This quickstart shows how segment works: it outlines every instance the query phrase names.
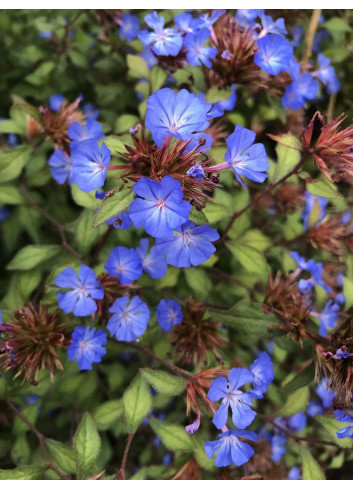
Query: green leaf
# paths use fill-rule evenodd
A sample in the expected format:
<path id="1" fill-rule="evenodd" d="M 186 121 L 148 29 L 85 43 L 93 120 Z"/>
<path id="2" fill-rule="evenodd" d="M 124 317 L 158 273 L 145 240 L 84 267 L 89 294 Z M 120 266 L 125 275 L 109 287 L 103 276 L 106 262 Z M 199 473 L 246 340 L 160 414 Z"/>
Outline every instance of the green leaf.
<path id="1" fill-rule="evenodd" d="M 128 430 L 131 434 L 135 432 L 142 421 L 150 411 L 152 406 L 152 401 L 149 388 L 141 374 L 138 374 L 124 394 L 123 401 L 124 411 Z"/>
<path id="2" fill-rule="evenodd" d="M 319 415 L 315 417 L 315 420 L 319 422 L 328 434 L 330 439 L 338 445 L 343 448 L 352 448 L 353 440 L 349 438 L 337 438 L 337 431 L 341 429 L 351 425 L 351 423 L 344 423 L 337 421 L 331 417 Z"/>
<path id="3" fill-rule="evenodd" d="M 124 210 L 126 210 L 134 199 L 135 193 L 131 188 L 122 188 L 120 191 L 117 187 L 111 193 L 107 194 L 102 203 L 94 218 L 93 223 L 93 227 L 96 227 L 100 225 L 105 223 L 108 219 L 120 213 Z"/>
<path id="4" fill-rule="evenodd" d="M 82 213 L 78 221 L 76 226 L 75 239 L 80 251 L 84 254 L 88 253 L 88 252 L 93 244 L 106 230 L 107 226 L 102 226 L 97 229 L 92 227 L 92 224 L 95 213 L 89 209 L 85 209 Z"/>
<path id="5" fill-rule="evenodd" d="M 15 187 L 14 187 L 7 185 L 1 185 L 0 188 L 0 204 L 8 204 L 13 205 L 20 204 L 24 202 L 24 198 L 20 191 Z"/>
<path id="6" fill-rule="evenodd" d="M 341 33 L 346 32 L 350 32 L 353 30 L 352 29 L 342 18 L 338 17 L 333 17 L 328 20 L 321 25 L 325 27 L 332 33 L 340 32 Z"/>
<path id="7" fill-rule="evenodd" d="M 104 403 L 97 407 L 94 411 L 92 417 L 95 422 L 98 429 L 103 431 L 108 429 L 114 425 L 121 417 L 123 413 L 123 404 L 121 399 L 117 400 L 111 400 Z"/>
<path id="8" fill-rule="evenodd" d="M 25 103 L 15 103 L 14 108 L 17 109 L 33 118 L 34 119 L 39 122 L 41 120 L 40 115 L 38 108 L 32 105 Z"/>
<path id="9" fill-rule="evenodd" d="M 286 134 L 275 135 L 271 134 L 267 134 L 271 139 L 277 142 L 281 145 L 292 149 L 301 151 L 303 147 L 301 141 L 292 134 L 288 133 Z"/>
<path id="10" fill-rule="evenodd" d="M 275 183 L 277 182 L 288 173 L 299 163 L 300 159 L 300 151 L 277 143 L 276 149 L 277 157 L 277 162 L 274 166 L 274 171 L 270 178 L 271 183 Z"/>
<path id="11" fill-rule="evenodd" d="M 65 444 L 55 440 L 51 439 L 47 439 L 45 443 L 48 449 L 51 461 L 66 475 L 69 474 L 74 474 L 76 471 L 76 466 L 74 450 Z"/>
<path id="12" fill-rule="evenodd" d="M 28 245 L 20 250 L 10 262 L 7 266 L 7 270 L 30 270 L 34 268 L 41 263 L 50 259 L 57 255 L 61 250 L 61 245 Z"/>
<path id="13" fill-rule="evenodd" d="M 154 432 L 155 432 L 167 449 L 174 451 L 189 451 L 194 449 L 194 447 L 190 436 L 183 427 L 173 424 L 158 420 L 158 419 L 151 417 L 149 419 L 149 423 Z"/>
<path id="14" fill-rule="evenodd" d="M 0 469 L 0 480 L 41 480 L 45 471 L 45 467 L 33 466 L 30 465 L 26 466 L 20 466 L 14 469 L 6 470 Z"/>
<path id="15" fill-rule="evenodd" d="M 125 153 L 126 151 L 125 145 L 121 139 L 119 137 L 115 136 L 109 136 L 101 140 L 104 142 L 111 151 L 113 153 L 121 153 L 119 152 Z"/>
<path id="16" fill-rule="evenodd" d="M 19 176 L 29 157 L 32 152 L 32 148 L 25 145 L 21 145 L 11 149 L 4 149 L 0 151 L 0 183 L 4 183 L 13 180 Z"/>
<path id="17" fill-rule="evenodd" d="M 342 197 L 338 193 L 335 185 L 331 182 L 327 180 L 326 181 L 320 180 L 322 181 L 315 181 L 307 182 L 306 186 L 308 191 L 309 192 L 314 195 L 331 199 L 341 199 Z"/>
<path id="18" fill-rule="evenodd" d="M 212 318 L 233 329 L 238 333 L 242 335 L 259 335 L 263 336 L 267 334 L 274 334 L 268 332 L 268 328 L 272 327 L 279 323 L 279 321 L 275 315 L 271 313 L 264 313 L 261 308 L 261 304 L 253 303 L 238 303 L 233 308 L 226 311 L 208 308 L 209 313 Z"/>
<path id="19" fill-rule="evenodd" d="M 195 295 L 196 299 L 205 300 L 212 289 L 212 282 L 205 270 L 199 267 L 198 268 L 194 267 L 184 268 L 184 273 L 188 286 L 191 288 Z"/>
<path id="20" fill-rule="evenodd" d="M 82 480 L 93 474 L 91 473 L 94 464 L 99 454 L 101 447 L 101 440 L 95 424 L 90 414 L 88 413 L 84 413 L 80 424 L 74 436 L 73 441 L 74 450 L 75 450 L 77 470 L 77 478 Z"/>
<path id="21" fill-rule="evenodd" d="M 214 86 L 208 90 L 206 96 L 206 102 L 211 103 L 215 103 L 226 100 L 232 95 L 232 90 L 230 89 L 220 89 L 216 86 Z"/>
<path id="22" fill-rule="evenodd" d="M 159 370 L 155 370 L 144 368 L 140 370 L 142 375 L 149 384 L 158 392 L 162 394 L 175 396 L 181 394 L 186 388 L 187 384 L 187 380 L 183 378 L 175 376 L 165 372 Z"/>
<path id="23" fill-rule="evenodd" d="M 224 218 L 231 216 L 231 212 L 229 210 L 225 205 L 214 202 L 208 202 L 206 206 L 203 211 L 207 219 L 210 224 L 214 224 L 218 222 Z"/>
<path id="24" fill-rule="evenodd" d="M 128 74 L 130 77 L 139 79 L 142 78 L 149 78 L 149 70 L 147 66 L 146 61 L 139 56 L 138 55 L 134 55 L 128 54 L 127 57 L 127 65 L 129 69 Z"/>
<path id="25" fill-rule="evenodd" d="M 24 407 L 21 411 L 24 416 L 35 426 L 36 422 L 39 412 L 37 403 L 33 403 L 35 404 L 28 405 Z M 13 432 L 15 435 L 19 435 L 23 433 L 28 432 L 30 429 L 27 424 L 22 421 L 19 417 L 16 417 L 13 424 Z"/>
<path id="26" fill-rule="evenodd" d="M 309 384 L 313 381 L 315 374 L 315 369 L 313 363 L 311 363 L 298 374 L 289 382 L 282 386 L 281 391 L 286 395 L 291 393 Z"/>
<path id="27" fill-rule="evenodd" d="M 299 412 L 306 410 L 306 407 L 309 400 L 309 390 L 308 386 L 306 386 L 301 388 L 290 394 L 287 398 L 285 403 L 276 415 L 280 416 L 291 416 Z"/>
<path id="28" fill-rule="evenodd" d="M 346 277 L 342 276 L 343 286 L 343 291 L 345 299 L 345 305 L 344 310 L 348 310 L 349 309 L 353 306 L 353 281 Z"/>
<path id="29" fill-rule="evenodd" d="M 51 72 L 54 68 L 56 64 L 52 61 L 46 61 L 39 65 L 39 66 L 35 71 L 25 77 L 25 80 L 33 85 L 38 86 L 42 85 L 47 82 L 49 76 Z"/>
<path id="30" fill-rule="evenodd" d="M 118 118 L 116 122 L 114 132 L 118 134 L 123 134 L 129 132 L 130 129 L 136 126 L 139 120 L 135 115 L 125 114 L 124 114 L 119 117 Z M 117 145 L 121 143 L 121 147 L 122 148 L 117 151 L 124 152 L 126 151 L 124 144 L 120 141 L 115 143 Z M 116 150 L 117 149 L 112 150 L 112 149 L 109 145 L 109 143 L 106 143 L 109 148 L 110 149 L 115 152 Z M 111 144 L 113 148 L 114 146 L 114 141 L 113 139 Z M 109 139 L 109 136 L 108 138 L 105 139 Z"/>
<path id="31" fill-rule="evenodd" d="M 227 245 L 231 252 L 237 259 L 246 270 L 250 272 L 260 276 L 264 281 L 267 280 L 268 274 L 268 265 L 263 253 L 249 245 L 238 242 L 228 242 Z"/>
<path id="32" fill-rule="evenodd" d="M 201 211 L 196 210 L 195 207 L 192 207 L 190 214 L 190 220 L 192 220 L 197 226 L 202 225 L 208 224 L 208 221 L 206 215 Z"/>
<path id="33" fill-rule="evenodd" d="M 301 446 L 300 450 L 299 450 L 302 458 L 303 480 L 325 480 L 326 478 L 319 465 L 313 457 L 310 452 L 308 448 L 304 446 Z"/>
<path id="34" fill-rule="evenodd" d="M 150 80 L 152 88 L 152 92 L 156 92 L 159 88 L 161 88 L 165 81 L 167 77 L 167 72 L 158 66 L 153 66 L 150 72 Z"/>
<path id="35" fill-rule="evenodd" d="M 41 273 L 39 269 L 34 269 L 20 274 L 19 285 L 21 296 L 25 298 L 25 299 L 29 297 L 39 284 L 41 280 Z"/>
<path id="36" fill-rule="evenodd" d="M 79 189 L 78 185 L 74 183 L 73 185 L 72 183 L 71 190 L 73 199 L 77 205 L 87 208 L 95 210 L 98 208 L 101 203 L 101 199 L 96 199 L 95 195 L 96 191 L 92 191 L 88 193 L 85 192 Z"/>
<path id="37" fill-rule="evenodd" d="M 240 243 L 246 244 L 260 251 L 264 251 L 271 246 L 271 239 L 260 231 L 256 229 L 250 229 L 237 241 Z"/>
<path id="38" fill-rule="evenodd" d="M 25 433 L 18 436 L 12 446 L 11 451 L 11 458 L 15 465 L 24 465 L 28 464 L 30 460 L 31 450 Z"/>
<path id="39" fill-rule="evenodd" d="M 23 134 L 23 130 L 15 121 L 8 119 L 10 120 L 0 120 L 0 134 L 11 134 L 9 133 L 18 134 Z"/>

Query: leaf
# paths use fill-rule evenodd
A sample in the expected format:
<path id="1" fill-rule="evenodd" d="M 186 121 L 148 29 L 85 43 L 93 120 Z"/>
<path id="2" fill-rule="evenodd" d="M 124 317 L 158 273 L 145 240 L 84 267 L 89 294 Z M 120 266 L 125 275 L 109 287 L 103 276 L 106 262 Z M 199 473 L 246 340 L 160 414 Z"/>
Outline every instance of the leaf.
<path id="1" fill-rule="evenodd" d="M 271 134 L 267 134 L 271 139 L 275 141 L 281 145 L 291 149 L 301 151 L 303 147 L 302 142 L 292 134 L 288 133 L 286 134 L 275 135 Z"/>
<path id="2" fill-rule="evenodd" d="M 260 231 L 256 229 L 249 229 L 238 241 L 238 242 L 249 245 L 254 248 L 260 251 L 264 251 L 271 246 L 271 239 Z"/>
<path id="3" fill-rule="evenodd" d="M 214 86 L 208 90 L 206 96 L 206 102 L 210 103 L 214 103 L 226 100 L 232 95 L 232 90 L 230 89 L 220 89 L 216 86 Z"/>
<path id="4" fill-rule="evenodd" d="M 85 209 L 82 213 L 76 225 L 75 239 L 80 251 L 84 254 L 87 254 L 94 242 L 99 239 L 99 238 L 108 228 L 108 226 L 100 227 L 97 229 L 92 227 L 92 223 L 95 213 L 89 209 Z"/>
<path id="5" fill-rule="evenodd" d="M 272 184 L 277 182 L 288 173 L 299 163 L 300 159 L 300 151 L 284 146 L 278 143 L 276 147 L 277 158 L 277 162 L 274 166 L 274 172 L 270 178 Z"/>
<path id="6" fill-rule="evenodd" d="M 41 273 L 39 269 L 34 269 L 20 274 L 19 285 L 21 296 L 25 299 L 29 297 L 32 293 L 38 286 L 41 280 Z"/>
<path id="7" fill-rule="evenodd" d="M 46 468 L 32 465 L 25 466 L 20 466 L 14 469 L 4 470 L 0 468 L 0 480 L 42 480 L 43 475 Z"/>
<path id="8" fill-rule="evenodd" d="M 198 299 L 205 300 L 212 289 L 212 282 L 210 278 L 204 269 L 194 267 L 190 268 L 184 268 L 184 274 L 188 285 L 194 293 L 197 300 Z"/>
<path id="9" fill-rule="evenodd" d="M 302 459 L 303 476 L 303 480 L 325 480 L 326 478 L 319 465 L 313 457 L 310 452 L 308 448 L 301 445 L 300 452 Z"/>
<path id="10" fill-rule="evenodd" d="M 187 384 L 187 380 L 183 378 L 175 376 L 165 372 L 159 370 L 155 370 L 144 368 L 140 370 L 142 375 L 149 384 L 158 392 L 162 394 L 175 396 L 181 394 L 186 388 Z"/>
<path id="11" fill-rule="evenodd" d="M 139 79 L 142 78 L 149 78 L 149 70 L 147 66 L 146 61 L 142 58 L 140 56 L 128 54 L 127 57 L 127 65 L 129 69 L 128 74 L 130 77 Z"/>
<path id="12" fill-rule="evenodd" d="M 85 479 L 90 475 L 101 448 L 101 440 L 95 424 L 90 414 L 88 413 L 84 413 L 80 424 L 78 427 L 73 439 L 73 444 L 76 457 L 77 474 L 77 478 L 81 480 Z"/>
<path id="13" fill-rule="evenodd" d="M 351 425 L 351 423 L 344 423 L 337 421 L 332 417 L 319 415 L 315 417 L 315 420 L 319 422 L 328 434 L 330 439 L 336 443 L 343 448 L 352 448 L 353 440 L 349 438 L 337 438 L 337 431 L 343 428 Z"/>
<path id="14" fill-rule="evenodd" d="M 123 401 L 124 411 L 128 430 L 131 434 L 135 432 L 142 421 L 152 408 L 152 401 L 149 388 L 146 383 L 141 374 L 138 374 L 128 388 L 123 397 Z"/>
<path id="15" fill-rule="evenodd" d="M 311 363 L 298 374 L 289 382 L 282 386 L 281 391 L 286 395 L 291 393 L 309 384 L 313 381 L 315 374 L 315 369 L 313 363 Z"/>
<path id="16" fill-rule="evenodd" d="M 17 103 L 13 106 L 17 109 L 18 109 L 28 115 L 34 119 L 39 122 L 41 121 L 40 113 L 37 107 L 34 106 L 26 103 Z"/>
<path id="17" fill-rule="evenodd" d="M 208 202 L 206 206 L 203 211 L 210 225 L 218 222 L 224 218 L 231 216 L 231 212 L 229 210 L 225 205 L 214 202 Z"/>
<path id="18" fill-rule="evenodd" d="M 150 72 L 150 79 L 152 90 L 152 92 L 156 92 L 159 88 L 161 88 L 165 81 L 167 77 L 167 72 L 158 66 L 153 66 Z"/>
<path id="19" fill-rule="evenodd" d="M 306 411 L 307 404 L 309 400 L 309 390 L 308 386 L 306 386 L 301 388 L 290 394 L 287 398 L 285 403 L 276 415 L 280 416 L 291 416 L 299 412 Z"/>
<path id="20" fill-rule="evenodd" d="M 28 245 L 20 250 L 10 262 L 7 266 L 7 270 L 30 270 L 34 268 L 41 263 L 50 259 L 57 255 L 61 250 L 61 245 Z"/>
<path id="21" fill-rule="evenodd" d="M 121 399 L 117 400 L 111 400 L 104 403 L 97 407 L 94 411 L 92 417 L 95 422 L 98 429 L 103 431 L 108 429 L 114 425 L 121 417 L 123 413 L 123 404 Z"/>
<path id="22" fill-rule="evenodd" d="M 229 242 L 225 245 L 227 245 L 231 252 L 237 259 L 246 270 L 250 272 L 260 276 L 264 281 L 267 280 L 268 274 L 268 265 L 266 260 L 262 252 L 246 244 L 242 244 L 241 242 Z"/>
<path id="23" fill-rule="evenodd" d="M 21 145 L 11 149 L 4 149 L 0 151 L 0 183 L 7 182 L 13 180 L 18 177 L 21 173 L 23 168 L 28 160 L 30 155 L 33 149 L 25 145 Z"/>
<path id="24" fill-rule="evenodd" d="M 125 145 L 121 139 L 119 137 L 115 136 L 109 136 L 101 140 L 104 142 L 111 151 L 113 153 L 121 153 L 119 152 L 125 153 L 126 151 Z"/>
<path id="25" fill-rule="evenodd" d="M 8 204 L 13 205 L 20 204 L 24 202 L 24 198 L 20 191 L 15 187 L 7 185 L 1 185 L 0 188 L 0 204 Z"/>
<path id="26" fill-rule="evenodd" d="M 183 427 L 173 424 L 158 420 L 158 419 L 152 417 L 148 419 L 151 427 L 156 434 L 161 440 L 167 449 L 175 451 L 189 451 L 194 449 L 194 447 L 190 436 Z"/>
<path id="27" fill-rule="evenodd" d="M 348 310 L 349 308 L 353 306 L 353 281 L 348 278 L 343 276 L 342 278 L 343 284 L 343 291 L 345 299 L 345 305 L 344 310 Z"/>
<path id="28" fill-rule="evenodd" d="M 10 119 L 8 120 L 3 119 L 5 120 L 0 120 L 0 134 L 11 134 L 9 133 L 18 134 L 23 134 L 23 129 L 16 123 L 17 122 Z"/>
<path id="29" fill-rule="evenodd" d="M 312 180 L 306 184 L 307 189 L 311 194 L 331 199 L 339 199 L 343 198 L 337 193 L 336 187 L 333 183 L 328 181 L 329 180 L 323 181 L 324 180 L 318 181 Z"/>
<path id="30" fill-rule="evenodd" d="M 45 443 L 48 449 L 51 461 L 65 474 L 74 474 L 76 471 L 76 467 L 74 450 L 65 444 L 55 440 L 51 439 L 47 439 Z"/>
<path id="31" fill-rule="evenodd" d="M 339 32 L 341 33 L 346 32 L 350 32 L 353 30 L 352 29 L 342 18 L 338 17 L 333 17 L 328 20 L 322 24 L 322 26 L 327 28 L 331 33 Z"/>
<path id="32" fill-rule="evenodd" d="M 77 205 L 87 208 L 96 210 L 99 206 L 101 204 L 101 200 L 100 199 L 96 199 L 95 195 L 96 191 L 92 191 L 88 193 L 85 192 L 79 189 L 78 185 L 74 183 L 71 187 L 71 191 L 73 199 Z"/>
<path id="33" fill-rule="evenodd" d="M 114 131 L 118 134 L 123 134 L 129 132 L 130 129 L 135 127 L 137 124 L 139 120 L 135 115 L 125 114 L 124 114 L 118 118 L 116 122 Z M 121 147 L 118 151 L 122 152 L 126 152 L 125 146 L 120 140 L 119 143 L 121 143 Z M 112 142 L 112 146 L 114 146 L 114 141 L 113 139 Z M 109 142 L 108 144 L 106 143 L 109 148 L 113 151 L 109 146 Z M 115 144 L 118 144 L 117 141 Z M 115 148 L 114 151 L 116 151 Z M 107 139 L 110 137 L 106 138 Z"/>
<path id="34" fill-rule="evenodd" d="M 190 213 L 189 219 L 193 221 L 197 226 L 202 225 L 208 224 L 208 221 L 206 215 L 201 211 L 196 210 L 193 206 Z"/>
<path id="35" fill-rule="evenodd" d="M 264 335 L 269 334 L 268 328 L 279 323 L 279 319 L 271 313 L 264 313 L 261 308 L 261 304 L 251 303 L 238 303 L 233 308 L 226 311 L 219 310 L 209 308 L 208 310 L 211 317 L 212 318 L 233 329 L 238 333 L 248 335 Z"/>
<path id="36" fill-rule="evenodd" d="M 106 222 L 110 218 L 118 214 L 124 210 L 126 210 L 134 199 L 135 193 L 131 188 L 124 188 L 120 190 L 117 188 L 114 189 L 112 194 L 108 194 L 104 199 L 94 218 L 93 223 L 94 228 Z"/>
<path id="37" fill-rule="evenodd" d="M 25 80 L 33 85 L 38 86 L 42 85 L 47 82 L 49 76 L 51 72 L 54 68 L 56 64 L 52 61 L 46 61 L 44 62 L 38 66 L 35 71 L 25 77 Z"/>

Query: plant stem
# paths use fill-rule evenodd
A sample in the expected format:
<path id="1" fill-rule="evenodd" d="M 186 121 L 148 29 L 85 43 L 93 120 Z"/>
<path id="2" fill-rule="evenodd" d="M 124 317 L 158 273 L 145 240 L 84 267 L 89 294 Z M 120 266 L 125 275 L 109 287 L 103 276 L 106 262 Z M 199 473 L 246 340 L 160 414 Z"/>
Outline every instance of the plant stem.
<path id="1" fill-rule="evenodd" d="M 81 261 L 83 258 L 75 249 L 71 247 L 67 241 L 65 231 L 65 226 L 60 223 L 49 214 L 37 204 L 29 192 L 25 184 L 21 184 L 20 189 L 27 199 L 32 207 L 41 215 L 48 221 L 56 227 L 60 235 L 62 247 L 68 251 L 74 256 Z"/>
<path id="2" fill-rule="evenodd" d="M 170 370 L 174 375 L 185 378 L 185 379 L 189 380 L 192 375 L 180 368 L 161 358 L 154 354 L 149 348 L 133 343 L 122 341 L 115 340 L 118 344 L 133 348 L 146 354 L 160 363 Z"/>
<path id="3" fill-rule="evenodd" d="M 244 208 L 239 211 L 235 212 L 232 216 L 230 221 L 222 236 L 218 242 L 224 242 L 225 238 L 230 230 L 233 224 L 236 220 L 256 203 L 262 199 L 266 195 L 284 182 L 291 176 L 297 173 L 308 157 L 310 152 L 306 151 L 304 155 L 301 158 L 297 165 L 289 172 L 276 182 L 269 185 L 261 192 L 256 195 Z"/>
<path id="4" fill-rule="evenodd" d="M 116 477 L 116 480 L 126 480 L 125 473 L 126 466 L 129 452 L 132 440 L 134 436 L 134 433 L 130 434 L 129 434 L 127 442 L 125 448 L 121 465 L 120 469 Z"/>
<path id="5" fill-rule="evenodd" d="M 306 44 L 304 55 L 302 61 L 303 65 L 309 62 L 312 53 L 312 49 L 315 36 L 318 27 L 320 15 L 321 15 L 322 9 L 314 9 L 311 17 L 305 40 L 305 46 Z"/>
<path id="6" fill-rule="evenodd" d="M 54 464 L 50 462 L 50 458 L 45 442 L 45 436 L 40 432 L 37 429 L 16 407 L 10 400 L 5 400 L 10 409 L 25 423 L 38 439 L 47 468 L 52 470 L 63 480 L 69 480 L 70 478 L 63 474 Z"/>

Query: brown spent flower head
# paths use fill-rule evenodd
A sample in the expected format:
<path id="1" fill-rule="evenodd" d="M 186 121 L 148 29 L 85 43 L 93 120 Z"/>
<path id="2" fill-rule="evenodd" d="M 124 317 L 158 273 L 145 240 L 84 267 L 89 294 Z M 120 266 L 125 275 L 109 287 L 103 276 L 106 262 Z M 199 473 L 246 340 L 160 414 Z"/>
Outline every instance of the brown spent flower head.
<path id="1" fill-rule="evenodd" d="M 321 171 L 330 179 L 334 181 L 339 181 L 344 177 L 353 177 L 353 154 L 352 150 L 353 144 L 353 125 L 350 125 L 346 128 L 341 127 L 348 116 L 342 114 L 327 125 L 325 120 L 320 112 L 316 112 L 308 125 L 304 131 L 302 139 L 304 147 L 313 154 L 314 161 Z M 314 126 L 317 121 L 320 125 L 320 134 L 315 144 L 313 141 Z"/>
<path id="2" fill-rule="evenodd" d="M 201 148 L 205 144 L 205 140 L 200 138 L 199 143 L 196 147 L 184 154 L 183 154 L 191 140 L 185 141 L 178 140 L 173 144 L 165 141 L 160 149 L 153 143 L 147 141 L 142 126 L 138 125 L 135 129 L 131 131 L 134 146 L 125 145 L 126 152 L 119 155 L 128 162 L 114 166 L 115 169 L 121 169 L 126 171 L 119 178 L 136 182 L 143 176 L 160 182 L 164 176 L 168 175 L 179 181 L 182 186 L 184 197 L 187 200 L 199 210 L 203 209 L 207 200 L 212 198 L 208 195 L 215 187 L 220 186 L 217 181 L 213 176 L 206 176 L 202 179 L 196 179 L 191 176 L 187 175 L 187 171 L 197 163 L 203 167 L 211 164 L 216 160 L 208 158 Z M 141 133 L 140 137 L 136 136 L 139 129 Z"/>
<path id="3" fill-rule="evenodd" d="M 341 218 L 335 217 L 331 219 L 327 217 L 318 225 L 308 230 L 307 235 L 306 234 L 307 239 L 313 247 L 322 249 L 333 255 L 339 256 L 345 253 L 344 237 L 350 234 L 347 227 L 342 224 Z"/>
<path id="4" fill-rule="evenodd" d="M 287 213 L 292 213 L 296 211 L 301 203 L 305 200 L 304 193 L 304 188 L 298 185 L 284 184 L 274 193 L 273 197 L 276 204 L 280 212 Z"/>
<path id="5" fill-rule="evenodd" d="M 185 49 L 183 49 L 175 56 L 167 56 L 157 55 L 153 53 L 157 59 L 158 65 L 169 73 L 172 74 L 179 69 L 182 69 L 186 64 L 186 53 Z"/>
<path id="6" fill-rule="evenodd" d="M 47 309 L 40 304 L 37 309 L 33 304 L 28 304 L 15 311 L 14 318 L 11 322 L 2 324 L 0 330 L 3 336 L 0 345 L 0 366 L 4 371 L 17 370 L 14 379 L 24 374 L 23 382 L 28 381 L 35 385 L 37 384 L 39 372 L 48 367 L 53 381 L 55 369 L 63 369 L 62 365 L 56 350 L 68 347 L 71 341 L 65 338 L 66 325 L 59 321 L 59 311 L 50 314 Z"/>
<path id="7" fill-rule="evenodd" d="M 223 347 L 225 340 L 221 333 L 221 323 L 210 319 L 204 319 L 206 310 L 202 302 L 196 302 L 191 299 L 189 299 L 181 325 L 177 325 L 173 328 L 170 341 L 175 349 L 175 353 L 182 363 L 188 365 L 195 365 L 200 362 L 205 362 L 206 358 L 207 352 L 211 352 L 221 361 L 219 349 Z"/>

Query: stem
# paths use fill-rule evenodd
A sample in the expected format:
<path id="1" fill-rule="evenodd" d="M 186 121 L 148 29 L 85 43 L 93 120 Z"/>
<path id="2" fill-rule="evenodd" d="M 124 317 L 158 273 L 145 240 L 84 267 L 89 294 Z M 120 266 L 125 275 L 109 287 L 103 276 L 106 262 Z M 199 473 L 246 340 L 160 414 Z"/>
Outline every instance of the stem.
<path id="1" fill-rule="evenodd" d="M 316 439 L 307 437 L 302 437 L 298 436 L 276 423 L 270 416 L 261 414 L 258 414 L 259 417 L 263 419 L 267 422 L 273 425 L 273 426 L 281 431 L 287 436 L 293 439 L 294 441 L 299 442 L 306 442 L 310 444 L 318 444 L 337 447 L 339 446 L 337 443 L 329 441 Z"/>
<path id="2" fill-rule="evenodd" d="M 91 267 L 95 264 L 98 259 L 100 253 L 105 244 L 113 230 L 113 226 L 109 226 L 108 230 L 106 232 L 103 236 L 97 247 L 97 248 L 92 258 L 89 263 L 90 268 Z"/>
<path id="3" fill-rule="evenodd" d="M 133 348 L 142 352 L 146 354 L 163 365 L 171 371 L 174 375 L 185 378 L 185 379 L 190 380 L 191 374 L 163 359 L 154 354 L 149 348 L 133 343 L 123 341 L 113 340 L 118 344 Z"/>
<path id="4" fill-rule="evenodd" d="M 228 225 L 219 241 L 220 242 L 224 242 L 226 236 L 230 230 L 233 224 L 236 220 L 256 203 L 262 199 L 266 195 L 285 181 L 291 176 L 298 172 L 301 167 L 309 155 L 307 150 L 296 166 L 289 172 L 276 182 L 269 185 L 261 192 L 256 195 L 243 209 L 233 214 L 231 219 Z"/>
<path id="5" fill-rule="evenodd" d="M 121 465 L 120 469 L 115 479 L 118 480 L 126 480 L 125 473 L 126 466 L 129 452 L 132 440 L 134 436 L 134 433 L 130 434 L 129 434 L 127 442 L 125 448 Z"/>
<path id="6" fill-rule="evenodd" d="M 20 188 L 22 192 L 26 197 L 32 207 L 41 215 L 48 221 L 56 227 L 60 235 L 62 247 L 68 251 L 74 256 L 81 261 L 83 258 L 77 251 L 68 244 L 66 237 L 65 230 L 65 226 L 60 223 L 49 214 L 37 204 L 29 192 L 25 184 L 20 184 Z"/>
<path id="7" fill-rule="evenodd" d="M 48 451 L 45 442 L 45 436 L 40 432 L 37 429 L 16 407 L 10 400 L 5 400 L 10 409 L 25 423 L 38 439 L 47 468 L 52 470 L 63 480 L 69 480 L 69 478 L 60 471 L 55 465 L 51 463 Z"/>
<path id="8" fill-rule="evenodd" d="M 313 44 L 316 32 L 318 27 L 320 15 L 321 15 L 322 9 L 313 9 L 312 15 L 310 21 L 305 41 L 306 46 L 302 62 L 304 64 L 308 63 L 311 57 Z"/>

